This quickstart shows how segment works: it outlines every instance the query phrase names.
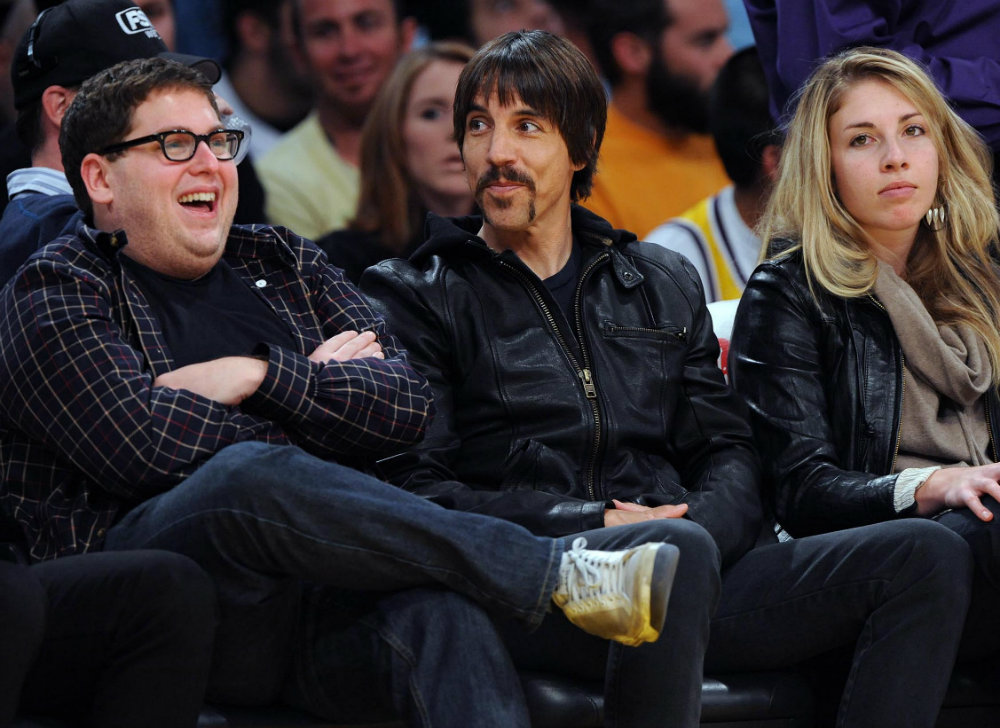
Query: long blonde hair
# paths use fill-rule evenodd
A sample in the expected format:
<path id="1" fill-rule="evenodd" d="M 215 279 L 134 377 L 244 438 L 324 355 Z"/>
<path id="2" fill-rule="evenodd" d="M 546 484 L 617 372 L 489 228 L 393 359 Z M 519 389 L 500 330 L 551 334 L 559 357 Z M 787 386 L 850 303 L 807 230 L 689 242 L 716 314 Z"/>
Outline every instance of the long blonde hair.
<path id="1" fill-rule="evenodd" d="M 898 52 L 861 46 L 841 53 L 821 63 L 803 87 L 783 148 L 779 176 L 759 226 L 760 237 L 767 242 L 765 255 L 779 256 L 801 251 L 811 291 L 817 286 L 839 297 L 859 297 L 871 292 L 877 273 L 877 261 L 870 250 L 868 236 L 836 195 L 833 181 L 828 121 L 841 106 L 846 91 L 859 82 L 874 79 L 888 84 L 909 99 L 928 122 L 928 130 L 938 153 L 939 175 L 935 206 L 944 205 L 948 217 L 943 229 L 935 233 L 921 224 L 908 262 L 906 278 L 937 323 L 964 323 L 973 327 L 986 343 L 993 369 L 993 381 L 1000 384 L 1000 272 L 991 257 L 1000 226 L 992 185 L 992 155 L 975 130 L 951 109 L 927 73 L 921 67 Z"/>
<path id="2" fill-rule="evenodd" d="M 414 183 L 407 169 L 406 152 L 402 131 L 405 114 L 413 86 L 418 76 L 435 61 L 453 62 L 463 65 L 473 56 L 474 50 L 459 42 L 444 41 L 432 43 L 411 52 L 401 58 L 377 95 L 362 131 L 360 158 L 360 188 L 357 212 L 347 227 L 371 232 L 378 231 L 382 241 L 389 249 L 400 252 L 423 225 L 423 207 L 417 198 Z"/>

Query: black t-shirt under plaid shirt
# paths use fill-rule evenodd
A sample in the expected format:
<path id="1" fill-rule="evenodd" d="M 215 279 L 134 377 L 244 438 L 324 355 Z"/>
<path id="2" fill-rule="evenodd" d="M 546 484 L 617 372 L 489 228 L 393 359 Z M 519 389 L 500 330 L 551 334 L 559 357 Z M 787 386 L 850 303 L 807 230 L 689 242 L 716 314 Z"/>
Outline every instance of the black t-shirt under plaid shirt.
<path id="1" fill-rule="evenodd" d="M 176 367 L 212 360 L 227 356 L 250 356 L 261 342 L 295 350 L 298 346 L 289 329 L 268 304 L 242 281 L 225 260 L 221 260 L 205 275 L 193 280 L 179 279 L 157 272 L 123 255 L 119 258 L 129 269 L 157 319 Z"/>

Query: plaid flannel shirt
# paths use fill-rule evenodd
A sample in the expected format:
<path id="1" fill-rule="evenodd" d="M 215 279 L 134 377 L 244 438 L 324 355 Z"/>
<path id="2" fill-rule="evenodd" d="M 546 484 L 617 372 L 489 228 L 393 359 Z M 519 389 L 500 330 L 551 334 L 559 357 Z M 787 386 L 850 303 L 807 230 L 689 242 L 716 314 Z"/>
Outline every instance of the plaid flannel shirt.
<path id="1" fill-rule="evenodd" d="M 431 410 L 430 392 L 424 379 L 411 368 L 395 339 L 386 332 L 383 320 L 311 243 L 282 228 L 233 226 L 223 255 L 240 277 L 287 323 L 297 341 L 298 351 L 267 346 L 268 371 L 260 389 L 235 408 L 184 390 L 152 385 L 155 378 L 174 367 L 156 320 L 127 270 L 117 261 L 125 234 L 101 232 L 80 224 L 74 236 L 61 237 L 32 256 L 0 295 L 0 357 L 6 376 L 0 379 L 0 506 L 21 524 L 32 561 L 98 549 L 106 531 L 130 506 L 172 488 L 225 446 L 247 440 L 296 445 L 320 457 L 354 463 L 397 450 L 420 439 Z M 387 357 L 317 364 L 306 358 L 320 343 L 341 331 L 374 327 Z"/>

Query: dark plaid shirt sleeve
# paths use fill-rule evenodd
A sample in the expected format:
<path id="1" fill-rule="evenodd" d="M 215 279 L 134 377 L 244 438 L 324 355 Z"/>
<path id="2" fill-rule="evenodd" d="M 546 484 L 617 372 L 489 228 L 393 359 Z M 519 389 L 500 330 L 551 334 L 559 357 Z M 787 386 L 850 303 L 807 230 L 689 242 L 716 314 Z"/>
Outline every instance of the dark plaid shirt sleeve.
<path id="1" fill-rule="evenodd" d="M 56 256 L 36 258 L 15 278 L 2 303 L 3 364 L 6 376 L 0 384 L 0 401 L 8 429 L 34 444 L 35 458 L 41 446 L 51 453 L 51 460 L 67 465 L 117 498 L 128 501 L 143 500 L 176 484 L 214 453 L 229 444 L 249 439 L 284 440 L 284 434 L 272 423 L 186 391 L 154 386 L 148 359 L 123 325 L 127 306 L 113 275 L 97 276 L 91 266 L 75 265 L 73 260 Z M 131 328 L 142 328 L 143 322 L 131 319 Z"/>
<path id="2" fill-rule="evenodd" d="M 297 280 L 267 286 L 277 307 L 288 309 L 283 314 L 293 319 L 308 311 L 314 312 L 318 329 L 315 338 L 306 340 L 300 353 L 274 346 L 268 348 L 268 371 L 262 386 L 242 404 L 244 409 L 280 423 L 297 445 L 320 456 L 351 459 L 374 456 L 396 451 L 421 439 L 431 408 L 431 393 L 425 379 L 412 368 L 396 340 L 386 331 L 384 321 L 340 271 L 326 264 L 325 255 L 310 243 L 287 232 L 304 287 L 300 288 Z M 324 340 L 344 331 L 375 330 L 386 359 L 368 358 L 322 364 L 308 360 L 308 355 Z M 309 330 L 310 326 L 296 326 L 299 335 Z"/>

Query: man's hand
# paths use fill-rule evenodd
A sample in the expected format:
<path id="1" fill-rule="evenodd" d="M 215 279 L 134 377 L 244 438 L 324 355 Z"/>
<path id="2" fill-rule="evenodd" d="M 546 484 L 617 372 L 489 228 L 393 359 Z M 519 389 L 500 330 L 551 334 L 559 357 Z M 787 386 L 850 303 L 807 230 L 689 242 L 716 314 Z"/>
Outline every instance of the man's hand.
<path id="1" fill-rule="evenodd" d="M 918 514 L 925 516 L 932 515 L 946 508 L 955 508 L 968 507 L 981 521 L 991 521 L 994 515 L 980 500 L 980 496 L 987 495 L 1000 502 L 1000 462 L 986 465 L 971 467 L 949 467 L 934 471 L 921 486 L 917 488 L 915 495 Z"/>
<path id="2" fill-rule="evenodd" d="M 230 406 L 238 405 L 258 388 L 266 376 L 268 362 L 248 357 L 232 356 L 185 366 L 158 376 L 154 381 L 154 385 L 186 390 Z"/>
<path id="3" fill-rule="evenodd" d="M 605 510 L 604 525 L 609 526 L 622 525 L 660 518 L 681 518 L 688 510 L 688 504 L 666 505 L 652 507 L 614 500 L 615 510 Z"/>
<path id="4" fill-rule="evenodd" d="M 384 354 L 380 345 L 376 339 L 376 334 L 372 331 L 364 331 L 359 333 L 355 331 L 344 331 L 323 342 L 313 353 L 308 356 L 309 360 L 324 364 L 330 361 L 343 361 L 371 357 L 384 359 Z"/>

